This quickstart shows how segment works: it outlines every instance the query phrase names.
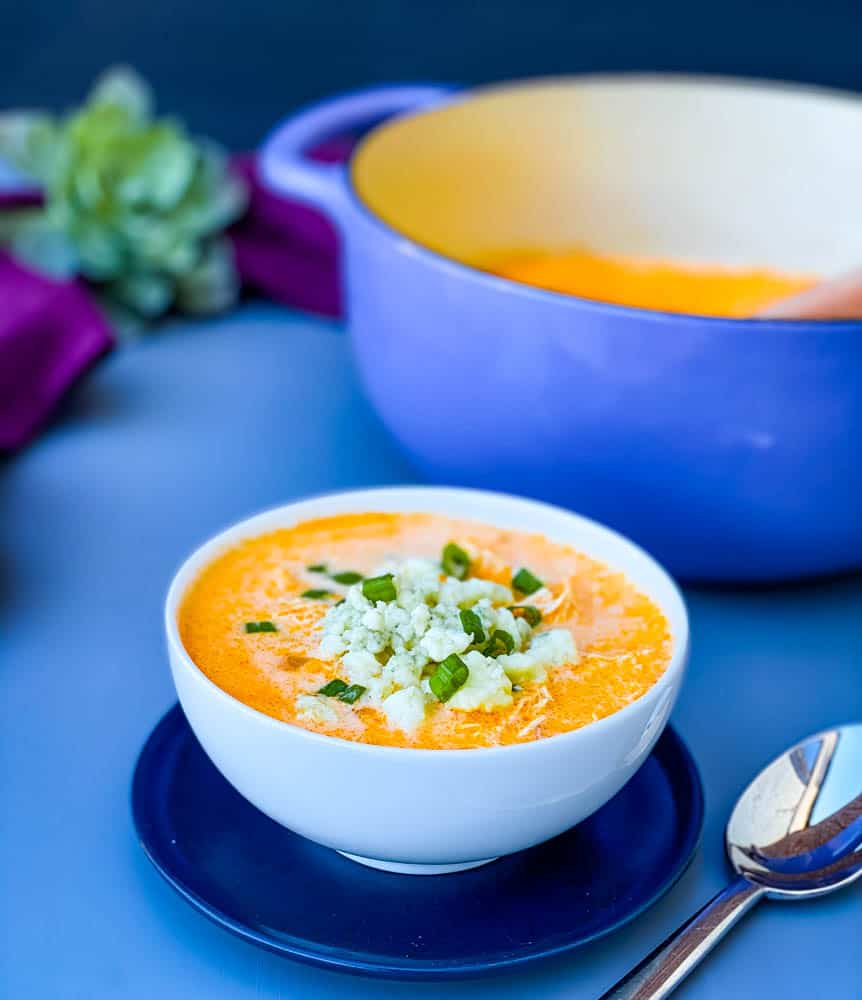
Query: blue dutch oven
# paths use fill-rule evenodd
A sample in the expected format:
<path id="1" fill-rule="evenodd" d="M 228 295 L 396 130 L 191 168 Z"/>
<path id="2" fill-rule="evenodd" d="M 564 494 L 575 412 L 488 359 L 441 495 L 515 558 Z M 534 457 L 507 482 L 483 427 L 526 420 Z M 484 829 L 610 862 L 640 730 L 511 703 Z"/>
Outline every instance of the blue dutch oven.
<path id="1" fill-rule="evenodd" d="M 263 175 L 274 190 L 321 208 L 336 224 L 342 237 L 344 296 L 355 356 L 367 393 L 387 427 L 423 473 L 435 481 L 486 487 L 539 497 L 603 520 L 642 543 L 681 577 L 698 580 L 775 580 L 862 566 L 862 464 L 862 323 L 733 320 L 635 310 L 534 288 L 495 276 L 480 267 L 505 250 L 590 248 L 595 251 L 749 265 L 826 275 L 862 265 L 862 103 L 850 97 L 805 88 L 692 78 L 590 77 L 532 81 L 457 92 L 438 86 L 387 86 L 338 97 L 296 114 L 273 133 L 262 151 Z M 303 153 L 320 140 L 374 123 L 347 166 L 312 163 Z"/>

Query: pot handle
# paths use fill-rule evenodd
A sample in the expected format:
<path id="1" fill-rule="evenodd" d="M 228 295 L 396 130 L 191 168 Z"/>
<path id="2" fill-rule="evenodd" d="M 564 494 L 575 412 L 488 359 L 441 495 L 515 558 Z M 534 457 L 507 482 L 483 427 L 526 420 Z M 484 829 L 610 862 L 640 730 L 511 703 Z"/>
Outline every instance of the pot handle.
<path id="1" fill-rule="evenodd" d="M 454 88 L 444 85 L 411 85 L 382 85 L 352 92 L 314 104 L 298 112 L 277 127 L 264 142 L 259 159 L 260 174 L 265 184 L 278 194 L 299 199 L 321 209 L 338 221 L 349 202 L 349 184 L 345 164 L 313 162 L 306 157 L 306 151 L 329 137 L 372 123 L 376 120 L 433 104 L 448 96 Z"/>

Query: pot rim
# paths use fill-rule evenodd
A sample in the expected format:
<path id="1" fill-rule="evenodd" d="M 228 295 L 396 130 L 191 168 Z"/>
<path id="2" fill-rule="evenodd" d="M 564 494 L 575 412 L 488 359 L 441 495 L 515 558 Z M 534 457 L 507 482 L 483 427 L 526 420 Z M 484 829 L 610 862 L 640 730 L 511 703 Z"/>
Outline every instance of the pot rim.
<path id="1" fill-rule="evenodd" d="M 417 257 L 431 265 L 451 273 L 453 277 L 469 280 L 504 293 L 538 301 L 560 304 L 564 302 L 597 315 L 679 325 L 697 323 L 748 331 L 755 327 L 759 332 L 822 331 L 859 334 L 862 319 L 807 320 L 748 317 L 726 317 L 656 310 L 596 300 L 527 284 L 469 265 L 417 241 L 382 218 L 361 197 L 355 187 L 353 176 L 354 161 L 374 135 L 403 119 L 433 115 L 452 105 L 497 92 L 559 83 L 574 86 L 584 83 L 678 84 L 756 90 L 763 92 L 783 92 L 827 98 L 862 107 L 862 100 L 852 92 L 818 85 L 716 74 L 619 72 L 615 73 L 593 73 L 528 77 L 453 90 L 451 96 L 430 107 L 422 107 L 382 121 L 368 129 L 353 149 L 345 165 L 344 190 L 350 207 L 387 237 L 400 243 L 400 251 Z M 311 108 L 324 106 L 332 99 L 326 98 L 312 104 Z"/>

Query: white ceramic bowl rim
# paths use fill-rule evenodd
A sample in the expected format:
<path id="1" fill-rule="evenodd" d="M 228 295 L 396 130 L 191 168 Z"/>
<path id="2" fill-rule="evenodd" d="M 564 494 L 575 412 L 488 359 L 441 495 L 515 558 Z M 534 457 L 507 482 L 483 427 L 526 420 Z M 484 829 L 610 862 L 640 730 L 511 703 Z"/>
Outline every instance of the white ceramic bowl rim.
<path id="1" fill-rule="evenodd" d="M 551 742 L 558 746 L 562 741 L 575 739 L 586 730 L 596 732 L 613 725 L 614 721 L 633 712 L 637 704 L 645 698 L 658 695 L 685 666 L 688 654 L 689 624 L 686 607 L 679 589 L 668 573 L 644 550 L 624 536 L 593 520 L 560 507 L 513 495 L 467 488 L 420 486 L 393 486 L 322 492 L 264 510 L 235 522 L 200 545 L 184 560 L 172 579 L 165 601 L 165 624 L 168 641 L 185 667 L 198 677 L 215 695 L 241 713 L 275 728 L 289 727 L 292 735 L 318 743 L 337 743 L 363 753 L 411 756 L 527 754 Z M 661 677 L 637 699 L 610 715 L 573 730 L 529 742 L 491 747 L 438 749 L 384 746 L 318 733 L 275 718 L 249 706 L 213 682 L 194 662 L 186 650 L 179 635 L 177 610 L 189 585 L 220 551 L 224 551 L 241 537 L 253 537 L 272 528 L 244 533 L 243 529 L 284 513 L 299 505 L 337 498 L 356 498 L 356 510 L 373 511 L 374 498 L 408 498 L 410 494 L 431 496 L 440 494 L 482 496 L 514 501 L 558 516 L 562 514 L 577 522 L 583 528 L 618 544 L 645 563 L 667 588 L 670 600 L 661 602 L 646 590 L 669 620 L 677 620 L 671 657 Z M 369 505 L 363 508 L 363 498 L 368 498 Z M 423 511 L 419 506 L 410 509 L 418 513 Z"/>

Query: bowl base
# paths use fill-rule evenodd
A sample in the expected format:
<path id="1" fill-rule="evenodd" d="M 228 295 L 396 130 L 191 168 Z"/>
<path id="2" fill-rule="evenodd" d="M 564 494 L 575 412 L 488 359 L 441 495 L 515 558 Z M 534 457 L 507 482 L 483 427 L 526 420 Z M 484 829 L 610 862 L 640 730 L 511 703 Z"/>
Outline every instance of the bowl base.
<path id="1" fill-rule="evenodd" d="M 401 874 L 430 875 L 452 873 L 464 871 L 485 865 L 497 858 L 491 858 L 484 860 L 453 864 L 412 864 L 386 861 L 368 858 L 341 851 L 337 851 L 344 857 L 358 863 L 378 870 Z"/>
<path id="2" fill-rule="evenodd" d="M 249 944 L 325 968 L 398 980 L 439 981 L 508 971 L 599 938 L 646 911 L 681 875 L 698 843 L 703 813 L 702 789 L 695 764 L 671 727 L 666 729 L 642 767 L 610 802 L 577 826 L 547 842 L 450 879 L 425 879 L 386 873 L 345 859 L 268 818 L 234 789 L 205 754 L 178 705 L 161 720 L 143 748 L 135 772 L 131 799 L 135 828 L 145 855 L 174 891 L 196 911 Z M 635 826 L 649 831 L 649 836 L 631 838 Z M 152 906 L 164 904 L 153 886 Z"/>

